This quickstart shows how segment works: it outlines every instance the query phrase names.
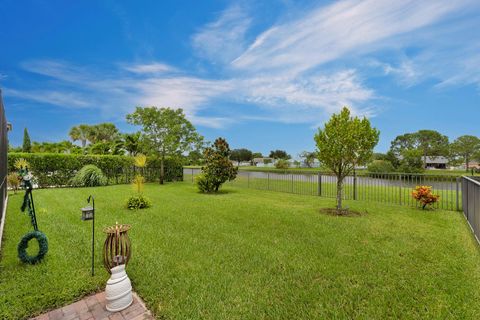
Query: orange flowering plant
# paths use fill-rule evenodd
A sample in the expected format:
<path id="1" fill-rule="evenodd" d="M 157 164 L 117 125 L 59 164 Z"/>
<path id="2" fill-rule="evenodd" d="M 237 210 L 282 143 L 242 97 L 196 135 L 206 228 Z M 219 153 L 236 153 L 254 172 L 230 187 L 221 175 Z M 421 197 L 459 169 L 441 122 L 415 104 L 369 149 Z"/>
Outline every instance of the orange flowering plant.
<path id="1" fill-rule="evenodd" d="M 418 186 L 412 191 L 412 195 L 414 199 L 422 204 L 422 209 L 425 209 L 427 205 L 432 205 L 438 201 L 440 197 L 439 195 L 436 195 L 432 193 L 432 187 L 430 186 Z"/>

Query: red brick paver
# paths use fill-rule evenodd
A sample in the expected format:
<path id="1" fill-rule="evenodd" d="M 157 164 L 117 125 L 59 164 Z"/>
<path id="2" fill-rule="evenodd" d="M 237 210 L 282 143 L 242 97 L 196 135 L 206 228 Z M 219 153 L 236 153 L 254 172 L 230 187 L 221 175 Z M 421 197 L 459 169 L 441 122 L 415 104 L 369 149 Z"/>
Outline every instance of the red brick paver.
<path id="1" fill-rule="evenodd" d="M 149 320 L 154 319 L 149 310 L 147 310 L 144 304 L 138 296 L 134 292 L 133 297 L 133 303 L 126 309 L 120 312 L 115 312 L 113 313 L 106 310 L 105 292 L 101 292 L 87 297 L 74 303 L 38 316 L 31 320 L 132 320 L 136 319 Z"/>

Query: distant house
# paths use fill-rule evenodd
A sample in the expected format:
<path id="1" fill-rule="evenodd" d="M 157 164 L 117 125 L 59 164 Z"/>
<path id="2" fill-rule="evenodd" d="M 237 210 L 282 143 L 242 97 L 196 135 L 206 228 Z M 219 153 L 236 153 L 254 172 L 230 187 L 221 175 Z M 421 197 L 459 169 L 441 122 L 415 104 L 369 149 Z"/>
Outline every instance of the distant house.
<path id="1" fill-rule="evenodd" d="M 273 163 L 275 159 L 267 157 L 263 157 L 261 158 L 255 158 L 251 161 L 255 164 L 254 165 L 258 164 Z"/>
<path id="2" fill-rule="evenodd" d="M 442 156 L 427 156 L 426 159 L 426 168 L 429 169 L 447 169 L 448 160 L 446 157 Z M 423 156 L 422 159 L 423 161 Z"/>
<path id="3" fill-rule="evenodd" d="M 480 162 L 474 161 L 470 161 L 468 164 L 468 169 L 478 169 L 476 170 L 480 169 Z"/>
<path id="4" fill-rule="evenodd" d="M 274 159 L 272 158 L 267 157 L 264 157 L 260 158 L 254 158 L 252 161 L 253 165 L 261 167 L 269 167 L 274 165 Z"/>

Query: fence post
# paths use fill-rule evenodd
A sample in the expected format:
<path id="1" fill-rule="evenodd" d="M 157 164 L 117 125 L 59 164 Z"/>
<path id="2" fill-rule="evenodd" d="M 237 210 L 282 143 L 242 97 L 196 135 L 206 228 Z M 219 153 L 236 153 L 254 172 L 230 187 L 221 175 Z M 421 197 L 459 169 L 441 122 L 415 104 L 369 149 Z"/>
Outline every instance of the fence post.
<path id="1" fill-rule="evenodd" d="M 353 187 L 353 200 L 357 200 L 357 178 L 356 171 L 354 170 Z"/>
<path id="2" fill-rule="evenodd" d="M 461 178 L 457 177 L 456 178 L 456 210 L 459 211 L 460 211 L 459 204 L 459 179 Z"/>
<path id="3" fill-rule="evenodd" d="M 292 172 L 291 177 L 291 193 L 294 193 L 294 176 Z"/>
<path id="4" fill-rule="evenodd" d="M 399 204 L 402 205 L 402 184 L 403 186 L 402 176 L 403 175 L 399 174 Z"/>
<path id="5" fill-rule="evenodd" d="M 322 176 L 320 172 L 318 174 L 318 196 L 322 196 Z"/>
<path id="6" fill-rule="evenodd" d="M 247 188 L 249 188 L 250 174 L 249 170 L 248 172 L 247 170 Z"/>
<path id="7" fill-rule="evenodd" d="M 267 171 L 267 190 L 270 190 L 270 181 L 269 174 Z"/>
<path id="8" fill-rule="evenodd" d="M 191 168 L 191 176 L 192 184 L 194 181 L 194 170 L 195 169 Z"/>

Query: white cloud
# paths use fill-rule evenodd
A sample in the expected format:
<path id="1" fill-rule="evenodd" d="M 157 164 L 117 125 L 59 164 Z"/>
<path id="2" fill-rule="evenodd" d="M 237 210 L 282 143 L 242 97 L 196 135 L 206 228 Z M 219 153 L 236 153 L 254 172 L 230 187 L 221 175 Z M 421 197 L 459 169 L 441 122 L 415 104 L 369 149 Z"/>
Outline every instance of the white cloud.
<path id="1" fill-rule="evenodd" d="M 287 122 L 303 122 L 316 121 L 310 117 L 323 112 L 329 114 L 337 111 L 343 106 L 347 105 L 353 108 L 357 114 L 367 114 L 360 108 L 354 108 L 375 98 L 374 92 L 362 85 L 355 70 L 343 70 L 337 72 L 323 75 L 319 74 L 299 77 L 277 76 L 254 77 L 241 81 L 240 92 L 243 93 L 245 101 L 255 104 L 262 105 L 277 111 L 281 111 L 288 116 L 283 119 Z"/>
<path id="2" fill-rule="evenodd" d="M 120 71 L 104 73 L 100 76 L 90 68 L 76 66 L 62 62 L 46 60 L 40 60 L 23 63 L 24 68 L 29 71 L 46 76 L 56 82 L 55 89 L 48 87 L 42 90 L 9 90 L 9 94 L 21 98 L 55 105 L 63 107 L 87 107 L 101 110 L 106 115 L 112 117 L 124 117 L 125 113 L 130 111 L 136 106 L 152 106 L 182 108 L 188 117 L 202 125 L 218 127 L 221 119 L 213 117 L 210 121 L 207 117 L 198 117 L 197 114 L 211 98 L 217 97 L 230 89 L 228 81 L 217 81 L 184 76 L 175 76 L 163 74 L 152 74 L 145 72 L 133 77 Z M 132 70 L 145 70 L 143 65 L 131 65 Z"/>
<path id="3" fill-rule="evenodd" d="M 438 21 L 447 15 L 463 7 L 468 1 L 407 0 L 403 1 L 353 0 L 348 0 L 334 3 L 328 6 L 319 8 L 306 15 L 292 21 L 272 27 L 259 36 L 255 42 L 241 55 L 233 61 L 232 65 L 239 70 L 268 71 L 287 71 L 298 73 L 338 59 L 350 54 L 366 53 L 381 47 L 383 40 L 427 26 Z"/>
<path id="4" fill-rule="evenodd" d="M 28 91 L 22 90 L 17 90 L 9 88 L 5 88 L 3 92 L 6 96 L 14 97 L 18 97 L 24 99 L 35 101 L 42 103 L 46 103 L 54 105 L 60 105 L 66 107 L 80 108 L 84 108 L 88 107 L 91 103 L 90 101 L 86 100 L 80 95 L 74 92 L 51 91 L 35 90 Z"/>
<path id="5" fill-rule="evenodd" d="M 251 19 L 246 13 L 242 7 L 235 5 L 222 12 L 216 21 L 209 23 L 192 36 L 192 45 L 198 55 L 213 62 L 230 63 L 236 57 L 243 52 L 247 45 L 245 41 L 245 35 L 251 24 Z"/>
<path id="6" fill-rule="evenodd" d="M 124 67 L 127 70 L 133 73 L 143 74 L 160 73 L 173 72 L 177 71 L 177 69 L 169 65 L 162 63 L 150 63 L 148 64 L 138 64 L 128 65 Z"/>

